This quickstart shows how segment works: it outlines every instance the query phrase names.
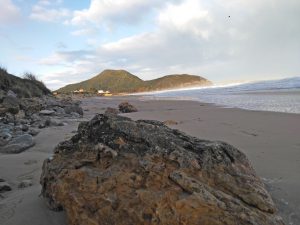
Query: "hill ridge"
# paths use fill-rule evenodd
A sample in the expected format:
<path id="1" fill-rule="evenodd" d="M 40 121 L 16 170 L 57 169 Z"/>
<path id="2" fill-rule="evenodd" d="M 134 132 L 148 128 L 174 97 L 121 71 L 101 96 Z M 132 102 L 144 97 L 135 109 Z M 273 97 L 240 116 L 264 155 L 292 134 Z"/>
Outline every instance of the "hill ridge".
<path id="1" fill-rule="evenodd" d="M 114 93 L 130 93 L 152 91 L 181 88 L 186 87 L 204 86 L 208 86 L 212 84 L 210 81 L 200 76 L 195 75 L 183 74 L 172 74 L 168 75 L 158 78 L 150 80 L 142 80 L 137 76 L 125 70 L 121 69 L 116 70 L 110 69 L 106 69 L 97 75 L 87 80 L 72 84 L 69 84 L 57 90 L 57 92 L 63 93 L 67 93 L 72 92 L 76 90 L 83 89 L 89 92 L 95 92 L 98 90 L 108 90 Z"/>

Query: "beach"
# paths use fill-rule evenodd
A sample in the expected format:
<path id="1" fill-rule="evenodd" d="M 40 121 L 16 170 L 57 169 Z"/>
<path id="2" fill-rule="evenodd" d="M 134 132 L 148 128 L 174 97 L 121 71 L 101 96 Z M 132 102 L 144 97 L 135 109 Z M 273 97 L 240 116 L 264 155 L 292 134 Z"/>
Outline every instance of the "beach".
<path id="1" fill-rule="evenodd" d="M 277 205 L 281 215 L 287 224 L 300 224 L 300 198 L 299 194 L 300 186 L 300 143 L 299 139 L 300 129 L 300 114 L 257 111 L 250 111 L 233 108 L 224 108 L 211 104 L 189 101 L 167 100 L 148 100 L 140 96 L 104 98 L 95 97 L 81 99 L 84 112 L 83 118 L 68 122 L 67 126 L 59 127 L 52 127 L 44 129 L 35 137 L 36 145 L 23 153 L 14 155 L 0 154 L 0 176 L 13 186 L 12 192 L 6 192 L 0 200 L 0 224 L 7 225 L 29 224 L 36 225 L 62 225 L 67 223 L 64 213 L 50 211 L 45 204 L 43 199 L 39 197 L 41 188 L 39 184 L 39 180 L 42 169 L 42 164 L 45 159 L 51 156 L 54 148 L 58 143 L 71 137 L 76 129 L 80 121 L 89 120 L 97 113 L 103 113 L 107 107 L 117 107 L 120 102 L 128 101 L 137 108 L 138 112 L 126 114 L 120 114 L 136 120 L 141 119 L 165 121 L 169 121 L 170 127 L 184 132 L 190 135 L 203 139 L 224 141 L 236 147 L 245 153 L 259 176 L 263 180 Z M 29 178 L 33 180 L 33 186 L 22 189 L 17 188 L 18 181 Z"/>

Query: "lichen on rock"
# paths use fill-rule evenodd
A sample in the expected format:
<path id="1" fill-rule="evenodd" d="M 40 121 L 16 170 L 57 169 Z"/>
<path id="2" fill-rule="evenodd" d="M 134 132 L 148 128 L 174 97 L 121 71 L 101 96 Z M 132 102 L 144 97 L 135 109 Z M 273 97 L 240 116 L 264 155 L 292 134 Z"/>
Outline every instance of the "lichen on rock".
<path id="1" fill-rule="evenodd" d="M 283 225 L 282 219 L 277 215 L 276 208 L 269 194 L 251 166 L 245 155 L 237 149 L 230 145 L 223 142 L 215 142 L 204 140 L 189 136 L 180 131 L 171 129 L 161 122 L 140 120 L 136 121 L 112 114 L 98 114 L 91 121 L 80 123 L 78 133 L 69 140 L 61 143 L 56 148 L 53 158 L 45 160 L 41 177 L 42 194 L 46 199 L 49 207 L 55 210 L 65 209 L 70 225 L 147 224 L 172 224 L 247 225 Z"/>

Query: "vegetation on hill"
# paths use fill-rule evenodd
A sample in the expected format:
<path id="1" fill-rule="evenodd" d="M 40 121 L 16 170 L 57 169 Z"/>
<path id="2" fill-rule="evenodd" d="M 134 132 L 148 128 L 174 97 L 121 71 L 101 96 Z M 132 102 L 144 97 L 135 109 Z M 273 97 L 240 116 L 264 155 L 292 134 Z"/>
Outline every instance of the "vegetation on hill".
<path id="1" fill-rule="evenodd" d="M 40 97 L 44 95 L 51 94 L 51 91 L 45 86 L 43 82 L 36 79 L 35 75 L 34 75 L 30 73 L 25 73 L 23 79 L 21 78 L 8 73 L 6 69 L 2 67 L 0 67 L 0 92 L 5 93 L 10 90 L 17 94 L 20 98 L 24 97 L 28 98 L 33 97 Z"/>
<path id="2" fill-rule="evenodd" d="M 158 90 L 173 89 L 187 87 L 198 86 L 211 85 L 211 82 L 204 78 L 199 76 L 183 74 L 179 75 L 170 75 L 159 78 L 154 80 L 144 81 L 136 76 L 124 70 L 105 70 L 98 75 L 88 80 L 79 83 L 73 84 L 68 85 L 56 91 L 63 93 L 68 93 L 72 92 L 76 90 L 83 89 L 89 92 L 95 92 L 98 90 L 108 90 L 113 93 L 126 93 L 141 92 Z"/>

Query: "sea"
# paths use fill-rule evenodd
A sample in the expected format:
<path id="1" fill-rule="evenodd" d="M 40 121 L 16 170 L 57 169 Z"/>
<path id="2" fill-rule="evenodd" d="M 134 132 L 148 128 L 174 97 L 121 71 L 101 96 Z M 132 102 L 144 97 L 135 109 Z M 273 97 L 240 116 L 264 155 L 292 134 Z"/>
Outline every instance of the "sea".
<path id="1" fill-rule="evenodd" d="M 224 85 L 215 85 L 208 87 L 203 87 L 165 91 L 161 91 L 145 93 L 142 94 L 142 98 L 147 99 L 155 99 L 159 100 L 163 99 L 176 100 L 190 100 L 215 104 L 223 107 L 238 108 L 249 110 L 283 112 L 300 114 L 300 77 L 295 77 L 291 78 L 287 78 L 278 80 L 256 81 L 258 82 L 239 83 Z"/>

